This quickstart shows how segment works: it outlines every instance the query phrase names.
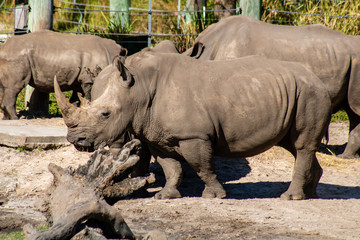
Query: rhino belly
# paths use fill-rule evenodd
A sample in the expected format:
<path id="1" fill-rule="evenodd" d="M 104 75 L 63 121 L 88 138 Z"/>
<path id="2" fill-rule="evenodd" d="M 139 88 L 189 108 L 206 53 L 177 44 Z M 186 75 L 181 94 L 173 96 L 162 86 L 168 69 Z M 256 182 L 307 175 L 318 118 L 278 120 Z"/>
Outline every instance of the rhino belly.
<path id="1" fill-rule="evenodd" d="M 239 123 L 226 131 L 223 137 L 218 139 L 215 144 L 214 154 L 218 156 L 229 157 L 249 157 L 258 154 L 267 150 L 278 143 L 286 134 L 289 130 L 290 124 L 283 121 L 283 118 L 275 119 L 268 121 L 259 117 L 258 118 L 246 119 L 239 121 Z"/>

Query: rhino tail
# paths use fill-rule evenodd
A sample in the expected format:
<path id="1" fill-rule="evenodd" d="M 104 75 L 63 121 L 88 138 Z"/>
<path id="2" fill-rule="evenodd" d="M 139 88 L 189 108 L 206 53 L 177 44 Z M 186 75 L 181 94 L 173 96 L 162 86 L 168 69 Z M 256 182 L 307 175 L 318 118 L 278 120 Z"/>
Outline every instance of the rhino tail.
<path id="1" fill-rule="evenodd" d="M 324 144 L 327 145 L 328 145 L 329 141 L 329 124 L 324 134 L 323 139 L 325 140 Z"/>

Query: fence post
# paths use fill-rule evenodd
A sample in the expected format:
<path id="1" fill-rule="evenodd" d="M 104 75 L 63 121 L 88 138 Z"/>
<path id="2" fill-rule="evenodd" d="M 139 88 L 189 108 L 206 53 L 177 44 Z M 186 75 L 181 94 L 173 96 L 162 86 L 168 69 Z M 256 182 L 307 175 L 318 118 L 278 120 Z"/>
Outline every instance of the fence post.
<path id="1" fill-rule="evenodd" d="M 29 0 L 30 9 L 28 26 L 30 31 L 33 32 L 43 29 L 52 29 L 53 13 L 53 0 Z M 48 113 L 49 107 L 49 94 L 40 92 L 28 85 L 25 91 L 25 103 L 30 111 L 34 113 L 39 112 Z"/>
<path id="2" fill-rule="evenodd" d="M 120 22 L 122 27 L 127 27 L 130 23 L 130 18 L 129 9 L 131 4 L 131 0 L 110 0 L 110 11 L 114 11 L 112 12 L 110 12 L 110 16 L 116 20 L 114 21 Z M 114 12 L 116 11 L 127 11 L 125 12 Z"/>
<path id="3" fill-rule="evenodd" d="M 29 12 L 28 1 L 26 0 L 15 0 L 15 5 L 14 24 L 14 29 L 15 35 L 21 34 L 25 34 L 27 32 L 28 22 L 28 10 Z"/>
<path id="4" fill-rule="evenodd" d="M 260 20 L 262 15 L 262 0 L 240 0 L 239 7 L 240 7 L 242 11 L 242 15 L 249 16 Z"/>
<path id="5" fill-rule="evenodd" d="M 148 47 L 150 50 L 151 46 L 151 34 L 152 28 L 151 30 L 152 14 L 152 0 L 149 0 L 149 9 L 148 16 L 149 14 L 148 19 Z"/>

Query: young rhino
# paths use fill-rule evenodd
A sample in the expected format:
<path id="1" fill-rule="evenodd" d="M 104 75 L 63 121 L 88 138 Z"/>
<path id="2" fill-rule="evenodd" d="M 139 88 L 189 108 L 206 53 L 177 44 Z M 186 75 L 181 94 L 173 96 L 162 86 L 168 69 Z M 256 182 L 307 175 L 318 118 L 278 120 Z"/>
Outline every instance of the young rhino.
<path id="1" fill-rule="evenodd" d="M 154 196 L 159 199 L 182 197 L 177 189 L 181 181 L 182 172 L 180 160 L 185 159 L 195 170 L 206 185 L 202 197 L 223 198 L 227 193 L 217 179 L 214 169 L 213 155 L 240 158 L 256 155 L 276 145 L 282 146 L 291 152 L 296 158 L 292 181 L 287 191 L 280 196 L 284 199 L 301 199 L 317 197 L 316 187 L 322 174 L 322 170 L 316 158 L 315 153 L 329 122 L 331 111 L 331 104 L 327 91 L 322 83 L 315 75 L 302 65 L 295 63 L 276 61 L 254 56 L 228 61 L 199 61 L 179 54 L 159 53 L 148 51 L 143 51 L 124 61 L 117 58 L 97 76 L 101 80 L 107 79 L 107 86 L 104 93 L 86 107 L 76 108 L 68 102 L 55 82 L 57 100 L 68 128 L 68 140 L 77 146 L 91 150 L 105 144 L 110 145 L 127 130 L 148 145 L 151 153 L 163 168 L 167 181 L 163 189 Z"/>

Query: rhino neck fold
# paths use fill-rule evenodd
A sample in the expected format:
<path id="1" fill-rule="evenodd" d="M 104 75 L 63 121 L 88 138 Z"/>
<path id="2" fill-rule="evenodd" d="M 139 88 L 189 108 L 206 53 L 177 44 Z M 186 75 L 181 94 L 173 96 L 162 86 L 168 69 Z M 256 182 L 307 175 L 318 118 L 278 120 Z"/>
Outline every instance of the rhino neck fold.
<path id="1" fill-rule="evenodd" d="M 148 128 L 151 121 L 151 109 L 154 99 L 156 95 L 156 80 L 148 78 L 145 76 L 139 75 L 135 73 L 133 76 L 135 80 L 135 84 L 131 90 L 130 94 L 133 101 L 134 112 L 134 116 L 130 125 L 130 129 L 129 130 L 139 138 L 144 138 L 146 134 L 145 132 Z M 135 72 L 130 70 L 133 74 Z M 154 76 L 153 74 L 148 76 Z"/>

